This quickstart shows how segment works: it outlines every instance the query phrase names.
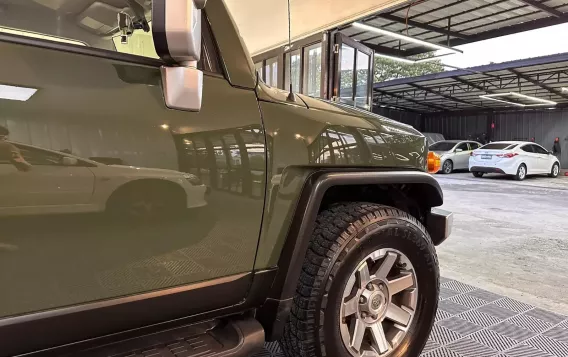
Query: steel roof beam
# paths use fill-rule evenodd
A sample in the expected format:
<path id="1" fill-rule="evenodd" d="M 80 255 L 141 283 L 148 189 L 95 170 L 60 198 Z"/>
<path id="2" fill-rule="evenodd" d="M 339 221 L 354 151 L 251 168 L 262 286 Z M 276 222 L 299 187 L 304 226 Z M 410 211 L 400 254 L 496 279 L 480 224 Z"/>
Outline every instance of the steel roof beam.
<path id="1" fill-rule="evenodd" d="M 559 17 L 564 17 L 565 15 L 564 13 L 546 5 L 534 0 L 517 0 L 528 5 L 532 7 L 548 14 L 552 16 Z"/>
<path id="2" fill-rule="evenodd" d="M 452 77 L 451 78 L 461 83 L 469 86 L 476 89 L 481 90 L 479 91 L 484 91 L 491 94 L 495 94 L 496 92 L 494 91 L 469 81 L 456 76 Z"/>
<path id="3" fill-rule="evenodd" d="M 432 90 L 429 88 L 419 85 L 413 83 L 409 84 L 409 85 L 417 89 L 419 89 L 432 94 L 440 96 L 451 101 L 452 101 L 468 105 L 470 106 L 479 107 L 483 108 L 483 106 L 466 101 L 443 93 Z"/>
<path id="4" fill-rule="evenodd" d="M 408 25 L 417 28 L 450 36 L 462 39 L 468 39 L 468 36 L 461 33 L 438 27 L 423 23 L 413 20 L 407 20 L 403 18 L 396 16 L 388 14 L 380 14 L 379 17 L 387 20 L 402 24 L 408 23 Z"/>
<path id="5" fill-rule="evenodd" d="M 549 92 L 557 95 L 562 97 L 566 99 L 568 99 L 568 94 L 564 93 L 563 92 L 534 79 L 527 75 L 517 70 L 513 69 L 509 69 L 508 71 L 529 82 Z"/>
<path id="6" fill-rule="evenodd" d="M 391 97 L 399 99 L 408 101 L 418 105 L 431 108 L 436 110 L 443 111 L 449 110 L 447 108 L 436 105 L 430 103 L 426 103 L 406 97 L 398 95 L 394 93 L 387 92 L 375 89 L 375 91 L 380 93 L 384 95 L 391 96 Z"/>

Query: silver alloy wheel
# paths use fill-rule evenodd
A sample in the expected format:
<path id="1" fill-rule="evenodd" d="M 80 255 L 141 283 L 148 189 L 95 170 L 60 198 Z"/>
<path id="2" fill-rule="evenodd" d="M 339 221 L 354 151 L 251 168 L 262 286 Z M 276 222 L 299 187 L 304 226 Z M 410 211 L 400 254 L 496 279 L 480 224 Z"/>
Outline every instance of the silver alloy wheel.
<path id="1" fill-rule="evenodd" d="M 450 161 L 446 161 L 445 163 L 444 161 L 443 169 L 444 173 L 449 174 L 452 172 L 452 165 Z"/>
<path id="2" fill-rule="evenodd" d="M 525 178 L 526 174 L 526 169 L 524 165 L 521 165 L 519 168 L 518 175 L 521 180 Z"/>
<path id="3" fill-rule="evenodd" d="M 559 166 L 558 164 L 554 164 L 553 169 L 553 176 L 556 176 L 554 177 L 558 176 L 559 172 Z"/>
<path id="4" fill-rule="evenodd" d="M 408 258 L 398 250 L 386 248 L 373 252 L 360 262 L 348 281 L 344 289 L 342 305 L 340 315 L 340 330 L 343 342 L 348 351 L 355 357 L 380 357 L 387 356 L 397 348 L 404 339 L 413 320 L 416 311 L 418 292 L 416 275 L 413 267 Z"/>

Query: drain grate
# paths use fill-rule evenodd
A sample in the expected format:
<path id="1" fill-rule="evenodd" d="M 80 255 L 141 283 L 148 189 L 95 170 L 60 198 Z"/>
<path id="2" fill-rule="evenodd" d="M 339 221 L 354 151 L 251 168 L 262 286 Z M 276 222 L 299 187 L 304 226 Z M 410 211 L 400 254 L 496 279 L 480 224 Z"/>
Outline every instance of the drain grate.
<path id="1" fill-rule="evenodd" d="M 568 317 L 548 311 L 536 308 L 531 305 L 489 292 L 451 279 L 441 278 L 442 287 L 438 311 L 436 315 L 436 322 L 421 357 L 568 357 Z M 270 343 L 257 357 L 284 357 L 277 343 Z"/>

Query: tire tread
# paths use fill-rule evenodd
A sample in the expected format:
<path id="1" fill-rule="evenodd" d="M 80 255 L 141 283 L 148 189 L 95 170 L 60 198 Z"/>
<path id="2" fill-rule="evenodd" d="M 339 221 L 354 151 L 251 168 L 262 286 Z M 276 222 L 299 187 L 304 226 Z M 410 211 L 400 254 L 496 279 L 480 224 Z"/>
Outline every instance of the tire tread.
<path id="1" fill-rule="evenodd" d="M 356 236 L 365 226 L 377 219 L 391 218 L 396 221 L 398 219 L 418 227 L 422 231 L 425 238 L 420 240 L 422 246 L 434 259 L 436 267 L 438 263 L 435 248 L 424 226 L 414 217 L 407 213 L 395 208 L 379 204 L 358 202 L 335 203 L 317 216 L 314 229 L 298 283 L 290 316 L 280 343 L 286 357 L 325 357 L 325 346 L 315 347 L 323 338 L 323 309 L 319 304 L 320 298 L 327 293 L 334 278 L 341 266 L 341 262 L 348 251 L 354 247 L 359 240 Z M 328 278 L 326 286 L 322 287 L 326 274 Z M 319 322 L 319 326 L 316 326 L 318 314 L 322 317 Z M 335 258 L 334 266 L 330 267 Z M 440 278 L 436 273 L 437 282 Z"/>

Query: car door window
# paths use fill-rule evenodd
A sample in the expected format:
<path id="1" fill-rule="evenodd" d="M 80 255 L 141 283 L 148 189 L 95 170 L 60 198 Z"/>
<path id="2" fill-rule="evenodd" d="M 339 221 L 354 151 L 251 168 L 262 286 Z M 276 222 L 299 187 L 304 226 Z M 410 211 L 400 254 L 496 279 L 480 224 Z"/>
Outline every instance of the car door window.
<path id="1" fill-rule="evenodd" d="M 465 152 L 469 150 L 468 144 L 466 143 L 462 143 L 456 147 L 456 149 L 460 149 Z"/>
<path id="2" fill-rule="evenodd" d="M 522 150 L 525 152 L 530 153 L 534 153 L 533 146 L 531 145 L 524 145 L 526 146 L 522 146 L 521 149 Z"/>
<path id="3" fill-rule="evenodd" d="M 22 156 L 29 164 L 34 165 L 48 165 L 57 166 L 62 165 L 63 156 L 48 151 L 40 150 L 25 146 L 19 145 L 15 145 L 20 151 Z"/>
<path id="4" fill-rule="evenodd" d="M 471 151 L 478 149 L 481 146 L 477 143 L 471 142 L 470 144 L 469 142 L 470 150 Z"/>
<path id="5" fill-rule="evenodd" d="M 538 154 L 546 155 L 550 154 L 545 149 L 537 145 L 532 145 L 533 147 L 534 152 Z"/>
<path id="6" fill-rule="evenodd" d="M 42 2 L 34 0 L 18 0 L 18 6 L 12 6 L 0 20 L 0 33 L 4 33 L 28 37 L 45 41 L 62 43 L 71 46 L 88 47 L 159 60 L 158 56 L 155 50 L 152 34 L 152 20 L 151 15 L 152 1 L 138 2 L 144 11 L 144 18 L 130 17 L 136 29 L 123 43 L 121 36 L 115 31 L 118 26 L 118 13 L 135 13 L 133 9 L 126 0 L 118 7 L 105 4 L 105 13 L 115 12 L 116 16 L 99 16 L 95 19 L 90 16 L 97 11 L 61 3 L 54 7 L 47 5 L 41 7 Z M 205 25 L 202 30 L 202 55 L 197 65 L 198 69 L 215 73 L 222 73 L 212 40 L 209 26 Z M 66 20 L 77 23 L 77 26 L 60 26 Z M 29 20 L 25 22 L 18 20 L 23 17 Z M 207 20 L 201 22 L 207 25 Z"/>

